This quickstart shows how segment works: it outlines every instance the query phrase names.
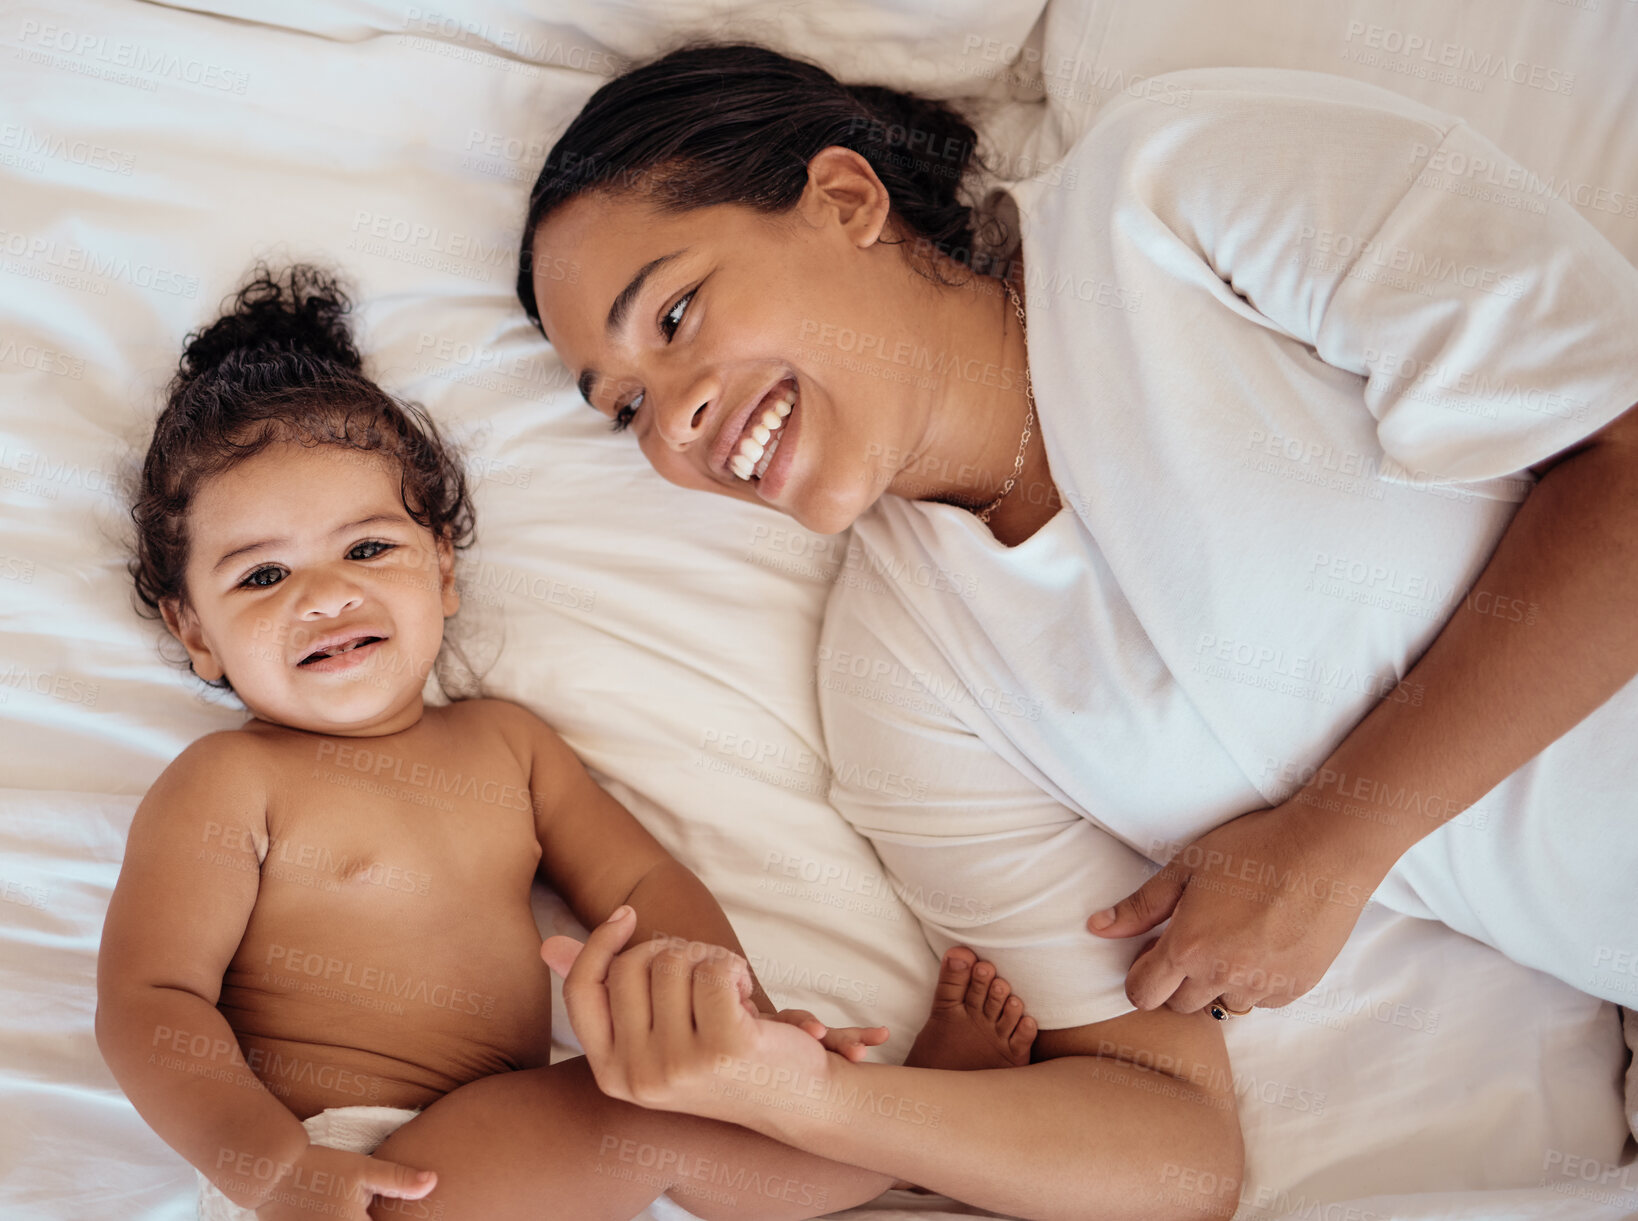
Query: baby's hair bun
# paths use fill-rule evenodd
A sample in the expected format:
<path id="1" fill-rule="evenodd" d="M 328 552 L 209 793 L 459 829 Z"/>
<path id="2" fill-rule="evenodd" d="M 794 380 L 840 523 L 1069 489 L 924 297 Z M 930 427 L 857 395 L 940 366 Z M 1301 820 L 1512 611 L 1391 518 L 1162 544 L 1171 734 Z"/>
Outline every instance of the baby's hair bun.
<path id="1" fill-rule="evenodd" d="M 364 365 L 345 321 L 352 304 L 333 274 L 310 264 L 294 264 L 277 273 L 259 262 L 242 288 L 225 302 L 222 316 L 208 326 L 188 336 L 179 367 L 180 380 L 189 381 L 221 375 L 238 382 L 254 366 L 272 363 L 293 354 L 360 372 Z"/>

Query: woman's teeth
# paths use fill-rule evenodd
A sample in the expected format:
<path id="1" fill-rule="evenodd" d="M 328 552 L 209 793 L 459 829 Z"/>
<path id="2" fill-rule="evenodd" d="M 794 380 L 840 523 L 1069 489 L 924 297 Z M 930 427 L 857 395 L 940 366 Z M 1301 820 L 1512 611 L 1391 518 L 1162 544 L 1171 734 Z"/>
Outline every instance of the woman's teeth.
<path id="1" fill-rule="evenodd" d="M 779 446 L 781 428 L 793 409 L 797 396 L 795 387 L 787 387 L 779 398 L 757 416 L 752 416 L 752 421 L 729 460 L 729 468 L 738 479 L 762 478 Z"/>

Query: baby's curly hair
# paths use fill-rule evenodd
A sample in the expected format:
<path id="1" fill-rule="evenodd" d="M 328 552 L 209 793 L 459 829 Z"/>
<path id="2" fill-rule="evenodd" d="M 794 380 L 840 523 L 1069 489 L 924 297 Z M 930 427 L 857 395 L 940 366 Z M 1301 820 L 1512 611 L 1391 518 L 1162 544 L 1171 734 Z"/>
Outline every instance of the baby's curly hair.
<path id="1" fill-rule="evenodd" d="M 295 264 L 278 273 L 259 262 L 215 322 L 187 337 L 177 372 L 170 383 L 131 501 L 137 539 L 128 567 L 147 618 L 158 618 L 164 600 L 186 605 L 185 571 L 188 557 L 188 512 L 194 496 L 206 481 L 278 442 L 337 446 L 389 456 L 400 464 L 402 501 L 411 518 L 460 550 L 471 545 L 476 520 L 460 458 L 422 407 L 392 397 L 367 376 L 345 319 L 352 305 L 333 274 L 310 264 Z M 232 690 L 225 678 L 214 685 Z"/>

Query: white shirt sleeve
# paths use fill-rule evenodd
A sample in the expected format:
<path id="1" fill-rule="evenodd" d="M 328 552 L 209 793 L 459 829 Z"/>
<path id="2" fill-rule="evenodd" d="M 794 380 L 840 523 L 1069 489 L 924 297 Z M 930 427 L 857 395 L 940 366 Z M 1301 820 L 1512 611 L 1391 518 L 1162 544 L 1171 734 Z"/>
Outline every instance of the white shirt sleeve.
<path id="1" fill-rule="evenodd" d="M 1638 272 L 1575 208 L 1550 194 L 1538 178 L 1460 120 L 1352 80 L 1313 73 L 1285 73 L 1266 86 L 1257 71 L 1175 73 L 1176 78 L 1235 83 L 1191 91 L 1186 111 L 1123 98 L 1124 113 L 1099 119 L 1127 127 L 1138 198 L 1269 324 L 1311 346 L 1323 361 L 1368 378 L 1364 398 L 1386 455 L 1423 479 L 1477 481 L 1517 472 L 1574 444 L 1638 402 Z"/>

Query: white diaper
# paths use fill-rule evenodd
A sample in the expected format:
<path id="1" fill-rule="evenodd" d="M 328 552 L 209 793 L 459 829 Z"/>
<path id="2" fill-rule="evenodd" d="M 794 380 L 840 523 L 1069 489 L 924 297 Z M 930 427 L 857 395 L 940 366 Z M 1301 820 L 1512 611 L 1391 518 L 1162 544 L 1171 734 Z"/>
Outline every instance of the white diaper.
<path id="1" fill-rule="evenodd" d="M 302 1122 L 312 1144 L 345 1151 L 370 1154 L 390 1135 L 419 1112 L 415 1110 L 381 1106 L 349 1106 L 328 1109 Z M 201 1221 L 255 1221 L 255 1213 L 234 1204 L 203 1175 L 199 1174 L 199 1192 L 198 1215 Z"/>

